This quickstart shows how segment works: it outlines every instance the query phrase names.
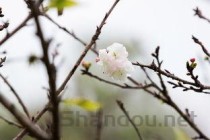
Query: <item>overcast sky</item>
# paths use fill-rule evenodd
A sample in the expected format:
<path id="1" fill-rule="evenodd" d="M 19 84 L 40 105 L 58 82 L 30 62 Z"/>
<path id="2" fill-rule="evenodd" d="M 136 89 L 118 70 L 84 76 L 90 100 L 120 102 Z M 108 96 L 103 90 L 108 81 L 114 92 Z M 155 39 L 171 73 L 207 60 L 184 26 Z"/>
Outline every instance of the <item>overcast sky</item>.
<path id="1" fill-rule="evenodd" d="M 110 18 L 109 18 L 100 38 L 101 42 L 104 38 L 121 36 L 120 38 L 130 39 L 133 38 L 141 42 L 141 48 L 146 51 L 144 55 L 150 55 L 157 45 L 161 45 L 161 57 L 164 61 L 164 67 L 169 70 L 171 70 L 182 77 L 187 78 L 186 75 L 185 62 L 193 57 L 200 59 L 204 56 L 200 48 L 192 42 L 191 36 L 194 35 L 204 42 L 203 43 L 210 47 L 210 24 L 193 16 L 193 9 L 198 6 L 202 10 L 204 14 L 210 17 L 210 2 L 207 0 L 191 1 L 193 0 L 122 0 L 117 6 Z M 41 56 L 41 52 L 37 38 L 34 35 L 34 30 L 33 26 L 29 26 L 21 31 L 4 44 L 0 51 L 7 50 L 8 54 L 8 60 L 16 59 L 20 62 L 8 63 L 1 69 L 1 73 L 9 77 L 9 79 L 16 87 L 21 96 L 27 104 L 33 106 L 39 101 L 40 104 L 45 103 L 45 93 L 41 87 L 47 85 L 44 68 L 36 66 L 29 67 L 27 63 L 23 60 L 33 53 Z M 95 30 L 96 25 L 98 25 L 106 12 L 113 2 L 113 0 L 80 0 L 79 5 L 73 8 L 65 10 L 63 17 L 57 17 L 56 11 L 52 10 L 48 13 L 62 25 L 73 31 L 86 41 L 89 41 Z M 82 47 L 71 38 L 51 24 L 47 20 L 43 20 L 43 26 L 46 37 L 54 37 L 59 42 L 63 42 L 63 48 L 59 51 L 66 56 L 66 59 L 71 57 L 71 61 L 65 61 L 62 68 L 59 70 L 63 73 L 59 75 L 59 82 L 63 79 L 74 62 L 79 56 L 80 52 L 76 48 L 79 46 L 81 51 Z M 184 108 L 189 108 L 199 114 L 197 121 L 206 124 L 210 124 L 210 119 L 208 119 L 210 114 L 210 98 L 208 95 L 204 95 L 193 93 L 182 93 L 181 90 L 172 91 L 173 98 Z M 0 0 L 0 6 L 3 7 L 3 13 L 5 14 L 4 21 L 9 20 L 10 25 L 8 30 L 11 31 L 27 16 L 28 12 L 23 0 Z M 208 82 L 204 77 L 210 77 L 209 75 L 205 75 L 198 67 L 197 73 L 201 75 L 203 81 Z M 210 125 L 205 125 L 201 128 L 206 132 L 210 129 Z M 199 61 L 197 65 L 202 64 L 201 68 L 208 70 L 208 65 L 203 65 L 201 61 Z M 1 84 L 0 88 L 5 91 L 10 91 Z M 0 33 L 0 39 L 4 36 L 3 32 Z M 70 53 L 76 49 L 77 50 L 76 53 Z M 34 24 L 31 20 L 28 24 Z"/>

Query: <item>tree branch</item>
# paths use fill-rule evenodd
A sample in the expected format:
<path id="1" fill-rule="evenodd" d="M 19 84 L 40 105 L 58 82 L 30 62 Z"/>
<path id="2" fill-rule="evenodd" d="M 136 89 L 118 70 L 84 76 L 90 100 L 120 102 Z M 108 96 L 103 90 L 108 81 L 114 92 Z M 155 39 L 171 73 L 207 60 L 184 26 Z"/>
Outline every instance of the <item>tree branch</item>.
<path id="1" fill-rule="evenodd" d="M 24 128 L 19 124 L 18 124 L 15 122 L 11 121 L 7 119 L 2 116 L 0 116 L 0 120 L 1 119 L 10 125 L 13 125 L 19 128 Z"/>
<path id="2" fill-rule="evenodd" d="M 120 88 L 127 89 L 144 89 L 149 88 L 153 86 L 153 84 L 141 85 L 143 84 L 141 84 L 137 86 L 133 86 L 126 84 L 122 85 L 117 83 L 106 80 L 95 75 L 91 73 L 86 70 L 80 70 L 82 71 L 82 75 L 87 75 L 100 81 L 108 84 L 116 86 Z"/>
<path id="3" fill-rule="evenodd" d="M 106 21 L 112 12 L 113 10 L 120 0 L 115 0 L 115 1 L 111 8 L 110 9 L 105 15 L 101 23 L 97 28 L 94 35 L 93 35 L 91 40 L 89 44 L 85 47 L 85 49 L 82 54 L 81 54 L 79 58 L 72 69 L 71 70 L 64 81 L 58 89 L 58 93 L 59 93 L 64 89 L 66 85 L 73 75 L 76 70 L 79 66 L 83 59 L 86 55 L 87 53 L 95 43 L 99 36 L 104 25 L 105 25 Z"/>
<path id="4" fill-rule="evenodd" d="M 13 87 L 8 81 L 1 73 L 0 76 L 6 84 L 10 89 L 17 99 L 23 109 L 23 110 L 28 117 L 29 119 L 30 117 L 30 115 L 27 108 L 21 99 L 16 91 Z"/>
<path id="5" fill-rule="evenodd" d="M 57 98 L 56 89 L 56 70 L 54 65 L 50 63 L 49 57 L 48 56 L 48 52 L 49 44 L 50 42 L 45 40 L 42 29 L 40 24 L 39 19 L 38 17 L 40 12 L 39 11 L 39 4 L 35 3 L 37 2 L 29 1 L 30 3 L 29 5 L 32 12 L 32 16 L 34 17 L 36 25 L 37 30 L 37 34 L 40 40 L 42 48 L 43 54 L 43 59 L 42 59 L 45 65 L 47 71 L 49 84 L 50 90 L 50 101 L 52 105 L 52 115 L 53 121 L 52 136 L 54 139 L 55 140 L 59 140 L 60 138 L 60 129 L 59 112 L 59 99 Z"/>
<path id="6" fill-rule="evenodd" d="M 199 86 L 197 83 L 188 81 L 181 78 L 173 74 L 167 70 L 163 70 L 161 69 L 157 66 L 156 65 L 155 63 L 151 63 L 150 65 L 145 65 L 138 62 L 135 63 L 132 64 L 140 67 L 142 67 L 147 68 L 156 72 L 167 77 L 173 79 L 171 80 L 175 80 L 184 84 L 191 85 L 191 86 L 200 87 L 200 85 L 202 85 L 202 89 L 205 90 L 209 90 L 210 88 L 210 86 L 202 84 L 201 82 Z"/>
<path id="7" fill-rule="evenodd" d="M 33 119 L 31 120 L 35 123 L 40 119 L 43 114 L 44 116 L 44 112 L 45 113 L 49 110 L 49 106 L 50 104 L 49 103 L 46 105 L 45 106 L 36 116 L 32 117 Z M 15 140 L 21 140 L 27 133 L 28 132 L 26 128 L 25 128 L 14 138 L 12 139 Z"/>
<path id="8" fill-rule="evenodd" d="M 199 17 L 199 18 L 204 20 L 208 22 L 209 23 L 210 23 L 210 19 L 209 19 L 203 15 L 202 11 L 197 7 L 194 9 L 192 10 L 196 13 L 194 15 Z"/>
<path id="9" fill-rule="evenodd" d="M 6 41 L 10 40 L 8 39 L 10 38 L 21 29 L 26 26 L 27 23 L 32 17 L 30 13 L 21 24 L 20 22 L 20 25 L 19 25 L 12 31 L 5 36 L 0 42 L 0 48 Z"/>
<path id="10" fill-rule="evenodd" d="M 82 54 L 74 66 L 72 70 L 71 70 L 66 78 L 59 88 L 58 88 L 56 92 L 58 96 L 59 95 L 60 95 L 63 90 L 71 77 L 74 73 L 78 67 L 88 51 L 88 49 L 89 51 L 94 43 L 95 45 L 95 43 L 97 39 L 100 34 L 101 30 L 107 19 L 117 4 L 120 0 L 116 0 L 108 12 L 105 16 L 101 23 L 99 27 L 97 27 L 97 29 L 90 42 L 86 47 Z M 45 108 L 41 109 L 43 110 L 35 117 L 34 118 L 36 121 L 35 122 L 39 120 L 39 119 L 48 109 L 49 103 L 48 103 Z M 25 129 L 21 131 L 16 138 L 22 138 L 26 133 L 27 135 L 27 130 Z M 15 139 L 13 140 L 17 140 L 19 139 Z"/>
<path id="11" fill-rule="evenodd" d="M 143 140 L 143 137 L 142 137 L 140 132 L 135 124 L 130 117 L 124 106 L 124 104 L 120 101 L 118 100 L 116 101 L 119 107 L 123 112 L 129 121 L 132 125 L 136 132 L 138 136 L 139 140 Z"/>
<path id="12" fill-rule="evenodd" d="M 28 130 L 31 135 L 36 137 L 37 138 L 41 140 L 49 140 L 50 138 L 50 136 L 43 131 L 39 127 L 34 125 L 32 121 L 27 118 L 24 117 L 16 108 L 13 104 L 2 95 L 2 93 L 0 93 L 0 101 L 4 107 L 8 109 L 8 110 L 20 123 L 23 126 Z"/>
<path id="13" fill-rule="evenodd" d="M 192 36 L 193 41 L 200 46 L 205 54 L 209 57 L 210 57 L 210 54 L 201 41 L 198 40 L 200 39 L 195 38 L 197 37 Z"/>

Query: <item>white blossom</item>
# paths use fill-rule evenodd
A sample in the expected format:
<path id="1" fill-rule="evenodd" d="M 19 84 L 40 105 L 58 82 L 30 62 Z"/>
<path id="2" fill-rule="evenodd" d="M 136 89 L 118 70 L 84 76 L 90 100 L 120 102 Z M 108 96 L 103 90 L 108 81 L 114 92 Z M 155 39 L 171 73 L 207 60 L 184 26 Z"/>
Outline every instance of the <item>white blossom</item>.
<path id="1" fill-rule="evenodd" d="M 125 81 L 129 75 L 132 70 L 133 72 L 133 67 L 132 63 L 128 60 L 128 53 L 126 49 L 123 45 L 118 43 L 115 43 L 110 46 L 106 48 L 108 49 L 103 49 L 99 50 L 99 55 L 96 61 L 97 61 L 98 64 L 102 66 L 103 70 L 103 74 L 104 73 L 108 75 L 114 79 L 117 80 Z"/>

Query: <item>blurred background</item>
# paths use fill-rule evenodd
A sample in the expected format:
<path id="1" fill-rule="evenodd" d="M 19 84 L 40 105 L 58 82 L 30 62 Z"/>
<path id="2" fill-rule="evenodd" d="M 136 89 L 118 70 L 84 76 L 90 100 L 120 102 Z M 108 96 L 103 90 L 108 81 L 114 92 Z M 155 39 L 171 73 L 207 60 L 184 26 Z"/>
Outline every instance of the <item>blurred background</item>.
<path id="1" fill-rule="evenodd" d="M 209 0 L 202 0 L 198 1 L 184 0 L 121 0 L 104 27 L 97 43 L 97 49 L 105 48 L 114 42 L 118 42 L 124 44 L 129 52 L 129 59 L 134 62 L 139 61 L 148 65 L 152 60 L 151 54 L 158 45 L 161 47 L 160 52 L 161 59 L 164 60 L 163 67 L 177 75 L 186 79 L 190 79 L 186 76 L 186 62 L 191 58 L 196 58 L 198 65 L 196 72 L 204 83 L 209 84 L 209 64 L 203 60 L 205 56 L 197 45 L 192 41 L 191 36 L 193 35 L 197 37 L 208 47 L 210 43 L 210 24 L 194 16 L 193 10 L 198 6 L 207 17 L 210 17 L 210 4 Z M 47 102 L 47 98 L 46 91 L 42 88 L 48 86 L 45 68 L 41 63 L 29 64 L 28 59 L 31 55 L 42 56 L 40 44 L 35 34 L 34 21 L 30 20 L 27 27 L 25 27 L 0 47 L 1 52 L 6 51 L 7 61 L 0 71 L 15 88 L 32 114 L 36 114 Z M 83 97 L 101 103 L 104 109 L 104 115 L 110 115 L 118 117 L 123 114 L 116 104 L 116 99 L 122 100 L 131 116 L 139 115 L 143 116 L 154 116 L 157 118 L 157 124 L 163 123 L 165 115 L 173 115 L 176 119 L 180 116 L 168 106 L 140 90 L 124 90 L 117 87 L 111 86 L 86 76 L 81 75 L 80 68 L 69 82 L 63 98 L 68 98 Z M 47 13 L 61 25 L 72 31 L 84 41 L 89 42 L 96 29 L 104 15 L 113 3 L 113 0 L 78 0 L 78 5 L 74 7 L 65 9 L 62 16 L 57 17 L 57 11 L 52 9 Z M 59 44 L 58 51 L 60 56 L 55 60 L 58 67 L 58 75 L 57 84 L 60 85 L 82 52 L 84 47 L 70 36 L 59 29 L 45 18 L 41 18 L 43 30 L 46 38 L 53 38 L 52 46 L 52 50 Z M 210 129 L 209 109 L 210 103 L 210 99 L 209 95 L 201 94 L 190 92 L 184 92 L 180 89 L 172 90 L 169 84 L 170 94 L 183 111 L 186 107 L 197 115 L 195 122 L 203 132 L 210 136 L 208 133 Z M 139 128 L 145 140 L 187 140 L 196 135 L 192 129 L 186 126 L 182 127 L 176 124 L 175 126 L 165 126 L 161 125 L 149 126 L 143 123 Z M 23 0 L 0 0 L 0 5 L 5 16 L 0 22 L 9 21 L 10 24 L 8 30 L 10 32 L 27 16 L 29 11 Z M 102 140 L 138 139 L 136 134 L 130 124 L 128 127 L 117 125 L 106 125 L 102 131 Z M 63 140 L 75 139 L 74 140 L 94 139 L 95 135 L 95 126 L 85 126 L 81 123 L 80 125 L 63 126 Z M 0 120 L 0 140 L 9 140 L 16 136 L 20 130 L 8 125 L 4 122 Z M 84 60 L 92 62 L 91 72 L 109 80 L 112 80 L 101 73 L 95 62 L 96 55 L 90 51 Z M 0 79 L 0 91 L 13 102 L 17 105 L 17 101 L 7 86 Z M 145 76 L 136 66 L 132 76 L 140 82 L 144 82 Z M 15 120 L 2 106 L 0 110 L 0 115 L 12 120 Z M 74 110 L 78 110 L 90 119 L 93 114 L 77 108 Z M 0 32 L 0 41 L 6 34 L 6 32 Z M 62 111 L 68 111 L 73 109 L 67 107 L 62 107 Z M 48 119 L 46 115 L 42 120 Z M 152 72 L 150 76 L 156 76 Z M 0 54 L 1 58 L 5 55 Z M 31 139 L 26 136 L 25 139 Z M 148 118 L 152 121 L 152 117 Z"/>

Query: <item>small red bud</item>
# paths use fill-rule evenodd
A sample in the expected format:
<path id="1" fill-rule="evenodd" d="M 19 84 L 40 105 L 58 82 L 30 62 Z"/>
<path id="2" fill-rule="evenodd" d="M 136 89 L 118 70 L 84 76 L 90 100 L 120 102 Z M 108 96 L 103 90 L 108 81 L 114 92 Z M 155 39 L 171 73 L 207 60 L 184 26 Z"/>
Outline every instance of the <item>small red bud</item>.
<path id="1" fill-rule="evenodd" d="M 191 58 L 190 61 L 190 62 L 194 63 L 195 62 L 195 58 Z"/>

